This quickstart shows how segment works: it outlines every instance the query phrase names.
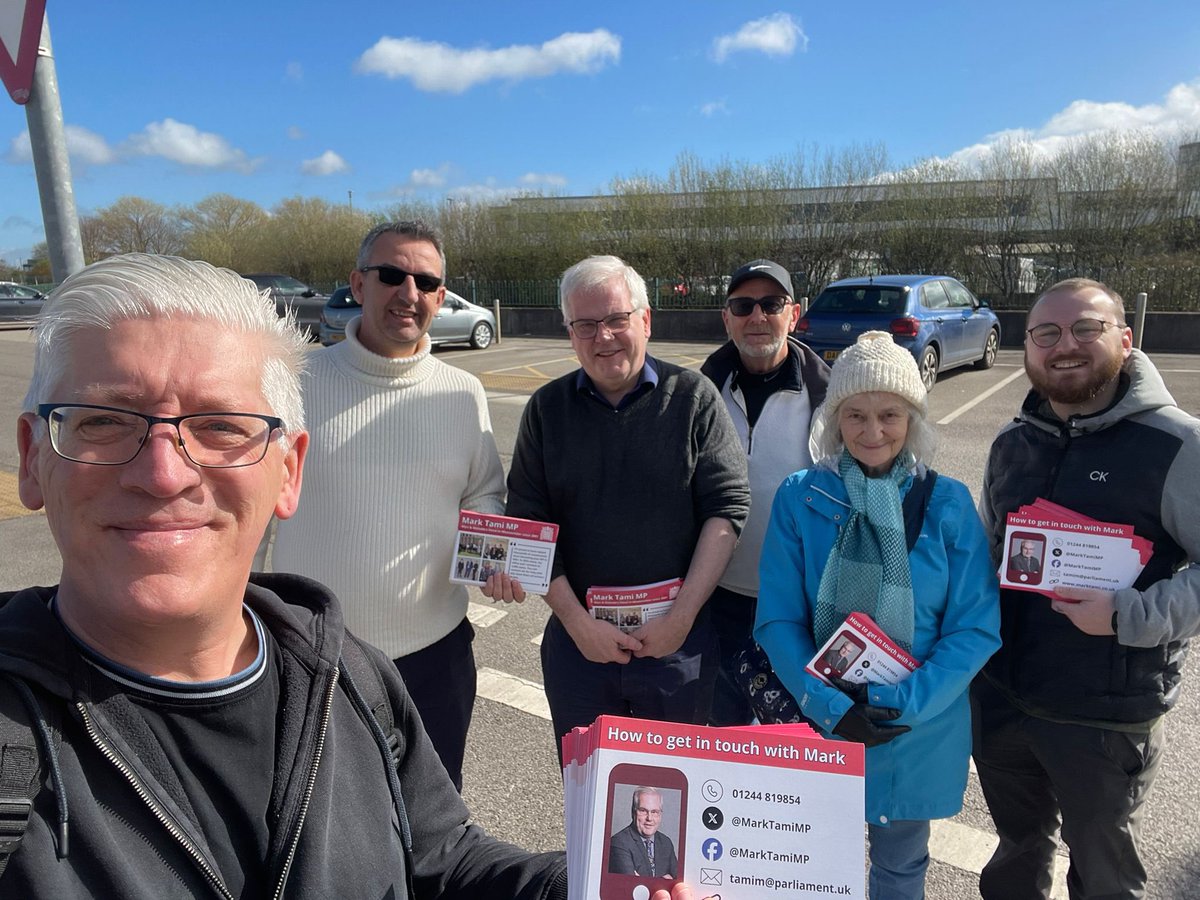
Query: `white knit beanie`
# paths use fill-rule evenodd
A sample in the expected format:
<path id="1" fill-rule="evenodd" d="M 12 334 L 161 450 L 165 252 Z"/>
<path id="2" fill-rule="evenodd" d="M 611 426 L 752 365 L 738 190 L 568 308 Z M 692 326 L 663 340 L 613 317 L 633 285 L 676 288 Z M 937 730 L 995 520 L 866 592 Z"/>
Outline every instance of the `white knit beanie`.
<path id="1" fill-rule="evenodd" d="M 914 358 L 910 352 L 896 344 L 889 333 L 881 331 L 869 331 L 860 335 L 856 342 L 839 355 L 833 366 L 824 404 L 831 416 L 846 398 L 863 392 L 884 392 L 898 395 L 924 414 L 927 408 L 927 392 Z"/>

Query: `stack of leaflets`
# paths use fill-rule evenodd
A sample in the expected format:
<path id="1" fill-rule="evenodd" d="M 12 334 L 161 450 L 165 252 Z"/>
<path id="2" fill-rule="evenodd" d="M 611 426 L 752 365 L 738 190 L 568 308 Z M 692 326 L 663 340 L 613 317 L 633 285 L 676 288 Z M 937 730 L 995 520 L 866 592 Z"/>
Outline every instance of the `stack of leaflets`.
<path id="1" fill-rule="evenodd" d="M 654 891 L 684 880 L 695 889 L 697 900 L 753 900 L 834 896 L 865 899 L 864 828 L 864 748 L 860 744 L 824 739 L 804 724 L 719 728 L 604 716 L 588 728 L 576 728 L 563 739 L 566 833 L 570 900 L 647 900 Z"/>
<path id="2" fill-rule="evenodd" d="M 895 684 L 905 679 L 921 664 L 892 641 L 870 616 L 860 612 L 849 614 L 843 623 L 820 648 L 806 667 L 806 671 L 828 683 L 835 676 L 854 683 Z"/>
<path id="3" fill-rule="evenodd" d="M 1093 588 L 1114 591 L 1132 586 L 1153 553 L 1152 542 L 1135 534 L 1131 525 L 1099 521 L 1043 499 L 1039 498 L 1007 516 L 1003 561 L 999 570 L 1001 587 L 1050 595 L 1060 586 Z"/>
<path id="4" fill-rule="evenodd" d="M 548 590 L 559 528 L 556 524 L 470 511 L 460 510 L 455 553 L 451 560 L 450 582 L 480 585 L 490 576 L 502 572 L 519 581 L 526 591 L 543 594 Z"/>
<path id="5" fill-rule="evenodd" d="M 650 620 L 667 615 L 683 583 L 682 579 L 675 578 L 655 583 L 623 587 L 595 586 L 589 587 L 586 593 L 586 605 L 594 618 L 606 621 L 628 633 L 636 631 Z"/>

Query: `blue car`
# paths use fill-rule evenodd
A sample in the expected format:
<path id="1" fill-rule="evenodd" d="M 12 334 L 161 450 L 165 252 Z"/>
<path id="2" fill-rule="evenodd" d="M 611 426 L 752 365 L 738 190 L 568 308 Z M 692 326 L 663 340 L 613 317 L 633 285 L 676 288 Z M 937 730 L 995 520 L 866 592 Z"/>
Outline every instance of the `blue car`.
<path id="1" fill-rule="evenodd" d="M 994 364 L 1000 342 L 1000 323 L 991 309 L 954 278 L 943 276 L 915 275 L 882 275 L 833 281 L 815 299 L 797 325 L 795 335 L 831 364 L 842 350 L 854 343 L 861 333 L 873 330 L 890 331 L 896 343 L 913 353 L 927 390 L 932 388 L 940 371 L 971 363 L 976 369 L 988 369 Z"/>

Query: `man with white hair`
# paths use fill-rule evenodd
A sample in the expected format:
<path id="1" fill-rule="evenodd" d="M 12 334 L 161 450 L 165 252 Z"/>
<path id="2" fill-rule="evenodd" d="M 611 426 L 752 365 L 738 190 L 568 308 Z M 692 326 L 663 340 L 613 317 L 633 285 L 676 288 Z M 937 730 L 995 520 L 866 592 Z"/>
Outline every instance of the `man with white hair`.
<path id="1" fill-rule="evenodd" d="M 176 258 L 134 255 L 105 259 L 68 278 L 47 301 L 36 327 L 34 374 L 18 424 L 20 498 L 29 509 L 43 509 L 63 560 L 59 585 L 0 595 L 0 809 L 4 810 L 0 892 L 8 897 L 180 900 L 199 897 L 429 897 L 566 898 L 565 863 L 560 855 L 533 856 L 494 840 L 468 821 L 469 816 L 430 743 L 390 659 L 346 632 L 338 599 L 317 582 L 290 575 L 250 576 L 252 560 L 271 515 L 284 519 L 296 511 L 308 443 L 298 380 L 306 344 L 292 322 L 278 319 L 273 303 L 234 272 Z"/>
<path id="2" fill-rule="evenodd" d="M 558 523 L 560 530 L 547 602 L 552 611 L 541 646 L 543 677 L 557 738 L 605 713 L 702 724 L 709 714 L 716 645 L 702 608 L 726 565 L 749 508 L 745 456 L 715 387 L 701 375 L 646 354 L 652 319 L 643 278 L 614 256 L 593 256 L 571 267 L 562 276 L 560 295 L 563 315 L 580 368 L 540 388 L 525 407 L 508 480 L 508 515 Z M 628 633 L 607 621 L 592 617 L 583 602 L 590 586 L 641 586 L 680 577 L 684 583 L 669 612 Z"/>

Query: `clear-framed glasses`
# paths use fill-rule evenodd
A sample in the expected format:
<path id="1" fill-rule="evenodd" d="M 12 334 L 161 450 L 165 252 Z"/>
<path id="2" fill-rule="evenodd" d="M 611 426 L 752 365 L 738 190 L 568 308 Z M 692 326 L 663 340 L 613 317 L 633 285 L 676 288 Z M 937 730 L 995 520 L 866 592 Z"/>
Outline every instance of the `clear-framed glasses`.
<path id="1" fill-rule="evenodd" d="M 113 407 L 82 404 L 40 404 L 36 414 L 47 422 L 52 447 L 58 455 L 71 461 L 93 465 L 117 466 L 131 462 L 143 447 L 153 425 L 166 424 L 176 429 L 178 442 L 188 459 L 196 465 L 207 468 L 231 468 L 255 465 L 265 457 L 273 431 L 283 428 L 283 421 L 277 417 L 250 413 L 216 412 L 170 417 L 158 417 Z"/>
<path id="2" fill-rule="evenodd" d="M 634 311 L 616 313 L 599 320 L 595 319 L 578 319 L 568 322 L 568 326 L 580 340 L 590 340 L 595 338 L 601 325 L 611 334 L 615 335 L 627 331 L 630 326 L 630 320 Z"/>
<path id="3" fill-rule="evenodd" d="M 1082 318 L 1073 323 L 1069 329 L 1076 342 L 1081 344 L 1092 343 L 1099 339 L 1109 327 L 1124 327 L 1114 323 L 1098 319 Z M 1043 323 L 1025 331 L 1032 342 L 1038 347 L 1047 348 L 1055 346 L 1062 338 L 1063 327 L 1054 323 Z"/>
<path id="4" fill-rule="evenodd" d="M 747 317 L 753 313 L 755 306 L 760 307 L 765 315 L 772 316 L 778 315 L 783 312 L 791 301 L 789 297 L 782 295 L 773 295 L 759 298 L 745 297 L 732 297 L 727 300 L 726 305 L 732 315 L 736 317 Z"/>
<path id="5" fill-rule="evenodd" d="M 358 270 L 364 274 L 375 271 L 381 283 L 388 286 L 402 286 L 406 279 L 411 276 L 418 291 L 424 294 L 435 293 L 442 284 L 442 279 L 432 275 L 421 273 L 411 273 L 394 265 L 383 264 L 362 267 Z"/>

